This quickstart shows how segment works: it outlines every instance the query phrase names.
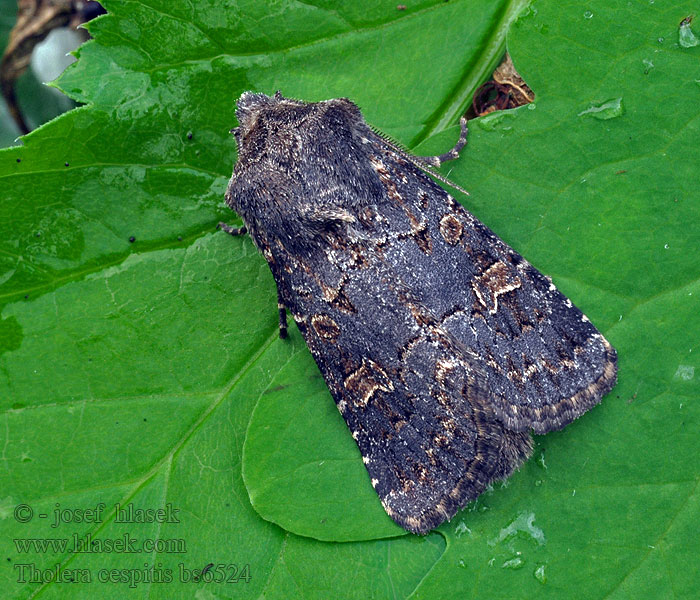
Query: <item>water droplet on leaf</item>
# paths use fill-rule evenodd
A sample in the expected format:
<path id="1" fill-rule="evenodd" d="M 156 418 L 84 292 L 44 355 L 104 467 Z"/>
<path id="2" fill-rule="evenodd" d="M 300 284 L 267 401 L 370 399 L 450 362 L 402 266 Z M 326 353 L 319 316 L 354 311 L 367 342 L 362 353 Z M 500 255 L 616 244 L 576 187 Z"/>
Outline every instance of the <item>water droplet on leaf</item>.
<path id="1" fill-rule="evenodd" d="M 545 572 L 545 565 L 541 565 L 537 567 L 537 568 L 534 572 L 534 576 L 540 583 L 545 584 L 547 580 Z"/>
<path id="2" fill-rule="evenodd" d="M 535 516 L 533 512 L 527 513 L 522 512 L 506 527 L 501 529 L 498 536 L 488 540 L 488 544 L 492 546 L 505 540 L 512 538 L 521 532 L 529 536 L 536 541 L 538 545 L 542 545 L 546 542 L 543 530 L 534 525 Z"/>
<path id="3" fill-rule="evenodd" d="M 546 470 L 547 466 L 545 462 L 545 452 L 544 448 L 541 448 L 537 454 L 536 461 L 537 464 L 542 468 Z"/>
<path id="4" fill-rule="evenodd" d="M 455 527 L 455 528 L 454 532 L 456 537 L 459 538 L 466 533 L 471 534 L 471 530 L 467 527 L 463 520 Z"/>
<path id="5" fill-rule="evenodd" d="M 582 116 L 589 115 L 600 120 L 606 120 L 621 116 L 624 112 L 622 101 L 622 97 L 617 97 L 619 98 L 612 99 L 598 105 L 593 105 L 578 114 L 578 116 Z"/>
<path id="6" fill-rule="evenodd" d="M 525 561 L 519 555 L 513 558 L 506 561 L 502 564 L 502 568 L 509 569 L 513 570 L 518 569 L 525 565 Z"/>
<path id="7" fill-rule="evenodd" d="M 511 114 L 502 112 L 503 111 L 497 111 L 479 119 L 478 123 L 485 131 L 494 131 L 509 132 L 513 130 L 513 126 L 509 122 L 515 117 Z"/>
<path id="8" fill-rule="evenodd" d="M 679 43 L 681 47 L 685 48 L 689 48 L 694 47 L 700 45 L 700 40 L 696 36 L 692 30 L 689 23 L 684 20 L 681 24 L 679 28 Z"/>
<path id="9" fill-rule="evenodd" d="M 679 379 L 685 381 L 689 381 L 693 379 L 695 370 L 694 366 L 688 365 L 679 365 L 674 375 L 673 379 Z"/>

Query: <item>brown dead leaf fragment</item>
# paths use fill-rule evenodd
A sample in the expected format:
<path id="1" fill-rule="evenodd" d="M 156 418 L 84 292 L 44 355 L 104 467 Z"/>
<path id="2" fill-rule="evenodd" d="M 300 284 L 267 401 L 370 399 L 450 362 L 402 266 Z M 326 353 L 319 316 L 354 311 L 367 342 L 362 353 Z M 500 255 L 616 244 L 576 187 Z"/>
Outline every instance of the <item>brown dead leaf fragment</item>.
<path id="1" fill-rule="evenodd" d="M 504 60 L 494 72 L 491 80 L 483 84 L 474 95 L 473 104 L 473 109 L 476 116 L 482 116 L 498 110 L 503 110 L 513 108 L 531 103 L 534 99 L 534 94 L 515 69 L 510 56 L 506 54 Z"/>

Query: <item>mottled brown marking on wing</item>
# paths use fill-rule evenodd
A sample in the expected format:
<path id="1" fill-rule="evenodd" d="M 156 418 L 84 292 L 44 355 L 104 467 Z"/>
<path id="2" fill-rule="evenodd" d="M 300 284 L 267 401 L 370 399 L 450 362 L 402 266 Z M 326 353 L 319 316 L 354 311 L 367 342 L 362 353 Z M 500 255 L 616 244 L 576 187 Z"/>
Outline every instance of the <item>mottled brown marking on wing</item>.
<path id="1" fill-rule="evenodd" d="M 398 193 L 396 184 L 386 166 L 378 157 L 372 156 L 370 159 L 370 164 L 377 174 L 381 182 L 385 187 L 388 198 L 395 201 L 400 202 L 402 199 L 401 195 Z"/>
<path id="2" fill-rule="evenodd" d="M 324 314 L 316 314 L 311 317 L 311 325 L 319 336 L 324 339 L 335 342 L 340 334 L 340 328 L 336 322 L 328 315 Z"/>
<path id="3" fill-rule="evenodd" d="M 463 234 L 463 225 L 454 214 L 448 213 L 442 217 L 439 224 L 440 232 L 447 243 L 454 246 L 460 242 Z"/>
<path id="4" fill-rule="evenodd" d="M 500 260 L 494 263 L 480 275 L 474 278 L 472 284 L 472 288 L 476 296 L 482 305 L 487 309 L 490 314 L 495 314 L 498 310 L 498 297 L 521 286 L 521 281 L 512 267 Z"/>
<path id="5" fill-rule="evenodd" d="M 387 374 L 378 364 L 371 360 L 363 358 L 361 366 L 347 377 L 344 384 L 346 389 L 353 394 L 358 403 L 362 406 L 366 406 L 372 398 L 375 393 L 379 391 L 391 392 L 395 389 L 393 383 Z"/>
<path id="6" fill-rule="evenodd" d="M 338 287 L 332 287 L 327 285 L 322 282 L 319 282 L 323 293 L 324 299 L 334 308 L 347 313 L 355 313 L 356 309 L 345 292 L 344 287 L 345 280 L 341 280 Z"/>

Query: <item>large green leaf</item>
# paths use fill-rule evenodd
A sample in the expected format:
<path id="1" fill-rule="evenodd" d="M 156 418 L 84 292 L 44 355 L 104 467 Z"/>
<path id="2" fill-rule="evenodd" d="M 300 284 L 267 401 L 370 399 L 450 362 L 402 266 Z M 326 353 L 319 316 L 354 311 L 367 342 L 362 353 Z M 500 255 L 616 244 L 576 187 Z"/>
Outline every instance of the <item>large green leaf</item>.
<path id="1" fill-rule="evenodd" d="M 0 468 L 0 584 L 8 597 L 321 598 L 509 598 L 696 597 L 699 504 L 697 344 L 700 334 L 699 203 L 700 55 L 694 24 L 679 26 L 698 3 L 534 2 L 511 28 L 507 44 L 515 63 L 536 94 L 536 104 L 471 122 L 470 145 L 448 174 L 473 194 L 463 203 L 558 284 L 610 339 L 620 354 L 620 383 L 601 405 L 561 432 L 537 438 L 536 458 L 427 537 L 407 535 L 386 517 L 371 487 L 356 448 L 295 328 L 286 342 L 277 338 L 274 281 L 249 239 L 233 239 L 213 229 L 218 220 L 236 221 L 221 200 L 235 158 L 233 101 L 247 88 L 312 100 L 345 95 L 359 103 L 369 122 L 421 153 L 441 152 L 455 142 L 457 116 L 501 56 L 507 27 L 525 2 L 425 1 L 397 11 L 396 2 L 298 3 L 113 2 L 103 2 L 111 14 L 89 24 L 93 37 L 58 85 L 76 100 L 88 103 L 24 138 L 24 146 L 0 152 Z M 74 553 L 59 548 L 22 550 L 28 538 L 69 538 L 75 533 L 99 538 L 174 539 L 156 551 Z M 114 504 L 178 510 L 168 523 L 119 523 Z M 30 581 L 25 565 L 87 570 L 92 584 Z M 104 503 L 101 522 L 68 522 L 52 528 L 54 509 L 88 509 Z M 207 581 L 233 572 L 237 564 L 238 583 Z M 202 582 L 190 573 L 215 563 Z M 170 569 L 173 582 L 157 582 Z"/>

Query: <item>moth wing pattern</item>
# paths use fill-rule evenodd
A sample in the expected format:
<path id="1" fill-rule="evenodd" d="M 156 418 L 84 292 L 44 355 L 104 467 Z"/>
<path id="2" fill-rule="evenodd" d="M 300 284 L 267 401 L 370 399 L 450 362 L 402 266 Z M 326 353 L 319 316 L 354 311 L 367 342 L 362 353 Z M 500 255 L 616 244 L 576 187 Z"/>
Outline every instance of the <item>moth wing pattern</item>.
<path id="1" fill-rule="evenodd" d="M 442 206 L 432 216 L 430 229 L 435 232 L 433 250 L 436 265 L 457 265 L 441 272 L 434 282 L 442 282 L 442 292 L 432 305 L 443 327 L 488 364 L 485 372 L 491 405 L 500 421 L 511 431 L 532 431 L 539 434 L 561 429 L 600 401 L 601 397 L 610 390 L 616 379 L 616 352 L 587 317 L 543 275 L 447 194 L 442 194 L 448 207 Z"/>
<path id="2" fill-rule="evenodd" d="M 239 158 L 227 192 L 226 201 L 240 216 L 268 262 L 277 283 L 280 302 L 290 310 L 360 450 L 372 484 L 389 516 L 407 530 L 423 534 L 451 517 L 492 482 L 507 476 L 532 453 L 531 430 L 540 433 L 562 428 L 598 402 L 616 381 L 616 352 L 588 319 L 544 276 L 467 211 L 417 166 L 417 161 L 368 128 L 358 108 L 345 98 L 314 104 L 246 92 L 237 104 Z"/>

